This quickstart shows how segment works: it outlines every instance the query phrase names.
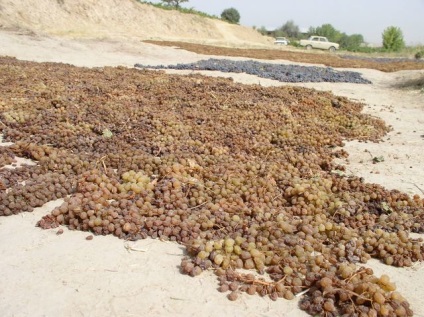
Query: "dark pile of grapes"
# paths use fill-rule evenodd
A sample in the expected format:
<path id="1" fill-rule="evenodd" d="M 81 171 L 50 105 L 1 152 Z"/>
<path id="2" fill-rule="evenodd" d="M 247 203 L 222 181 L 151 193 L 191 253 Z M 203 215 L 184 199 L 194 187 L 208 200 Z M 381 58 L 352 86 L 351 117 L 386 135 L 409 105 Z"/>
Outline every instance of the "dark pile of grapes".
<path id="1" fill-rule="evenodd" d="M 329 93 L 294 87 L 265 87 L 236 84 L 231 79 L 169 75 L 160 72 L 122 68 L 86 69 L 62 64 L 22 62 L 9 58 L 0 58 L 0 98 L 1 120 L 0 130 L 5 140 L 15 142 L 4 151 L 37 161 L 37 165 L 19 167 L 13 170 L 0 169 L 1 182 L 7 189 L 0 189 L 0 215 L 8 215 L 31 210 L 53 199 L 64 198 L 64 203 L 38 222 L 39 227 L 50 228 L 65 225 L 74 230 L 90 231 L 98 235 L 112 234 L 123 239 L 135 240 L 149 237 L 172 241 L 187 246 L 187 256 L 181 263 L 181 272 L 195 277 L 205 270 L 214 270 L 219 279 L 219 290 L 233 300 L 240 296 L 255 295 L 291 299 L 297 294 L 304 294 L 300 307 L 312 315 L 333 316 L 411 316 L 412 312 L 407 301 L 397 292 L 387 276 L 375 277 L 371 270 L 359 266 L 372 257 L 394 266 L 408 266 L 423 259 L 423 241 L 410 238 L 409 232 L 423 233 L 423 199 L 417 195 L 411 197 L 398 191 L 389 191 L 378 185 L 365 183 L 360 178 L 343 176 L 343 167 L 335 164 L 333 158 L 348 155 L 340 147 L 346 139 L 377 141 L 390 130 L 381 120 L 360 113 L 363 105 Z"/>
<path id="2" fill-rule="evenodd" d="M 329 67 L 322 67 L 278 64 L 274 63 L 267 63 L 251 60 L 241 61 L 221 59 L 214 59 L 210 59 L 186 64 L 150 66 L 135 63 L 135 67 L 140 68 L 163 69 L 194 70 L 202 70 L 217 71 L 229 73 L 244 73 L 257 76 L 263 78 L 275 80 L 282 82 L 290 82 L 294 83 L 305 82 L 338 82 L 364 84 L 370 84 L 370 81 L 362 77 L 360 73 L 349 71 L 339 71 Z"/>

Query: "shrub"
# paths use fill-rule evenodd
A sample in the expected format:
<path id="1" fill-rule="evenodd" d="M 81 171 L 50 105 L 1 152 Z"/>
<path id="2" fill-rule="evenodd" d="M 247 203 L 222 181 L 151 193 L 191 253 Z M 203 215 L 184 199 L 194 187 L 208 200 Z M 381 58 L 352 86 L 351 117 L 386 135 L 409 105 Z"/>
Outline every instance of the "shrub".
<path id="1" fill-rule="evenodd" d="M 148 2 L 150 1 L 137 0 L 138 2 L 151 5 L 157 8 L 159 8 L 165 10 L 177 10 L 182 13 L 191 14 L 195 14 L 202 17 L 210 18 L 215 19 L 220 19 L 217 16 L 208 14 L 204 12 L 198 11 L 192 8 L 187 8 L 179 6 L 178 8 L 173 7 L 175 6 L 165 5 L 167 4 Z"/>
<path id="2" fill-rule="evenodd" d="M 420 59 L 424 57 L 424 50 L 420 50 L 422 51 L 418 51 L 415 55 L 415 59 Z"/>
<path id="3" fill-rule="evenodd" d="M 238 11 L 234 8 L 227 8 L 229 9 L 225 9 L 221 14 L 221 18 L 229 23 L 238 24 L 240 20 L 240 15 Z"/>
<path id="4" fill-rule="evenodd" d="M 399 51 L 405 47 L 404 38 L 403 39 L 403 34 L 400 28 L 392 26 L 386 28 L 383 33 L 382 35 L 383 39 L 383 47 L 388 51 L 392 51 L 396 52 Z"/>
<path id="5" fill-rule="evenodd" d="M 177 9 L 181 7 L 180 4 L 186 2 L 188 2 L 188 0 L 160 0 L 164 3 L 169 6 L 171 6 L 177 8 Z"/>

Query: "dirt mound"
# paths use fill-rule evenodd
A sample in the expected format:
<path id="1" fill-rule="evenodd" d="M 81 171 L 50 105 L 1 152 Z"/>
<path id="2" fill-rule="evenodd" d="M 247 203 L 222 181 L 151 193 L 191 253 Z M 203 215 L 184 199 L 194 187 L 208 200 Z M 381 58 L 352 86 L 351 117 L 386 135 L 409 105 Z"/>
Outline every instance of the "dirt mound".
<path id="1" fill-rule="evenodd" d="M 140 3 L 134 0 L 103 0 L 101 4 L 96 0 L 40 0 L 35 7 L 33 1 L 27 0 L 0 0 L 0 26 L 4 28 L 15 28 L 28 30 L 33 32 L 77 38 L 118 39 L 128 38 L 143 39 L 157 39 L 168 40 L 175 39 L 200 43 L 233 44 L 239 44 L 262 45 L 270 43 L 270 39 L 262 36 L 254 30 L 243 26 L 233 25 L 217 20 L 205 18 L 195 15 L 159 9 L 149 5 Z"/>

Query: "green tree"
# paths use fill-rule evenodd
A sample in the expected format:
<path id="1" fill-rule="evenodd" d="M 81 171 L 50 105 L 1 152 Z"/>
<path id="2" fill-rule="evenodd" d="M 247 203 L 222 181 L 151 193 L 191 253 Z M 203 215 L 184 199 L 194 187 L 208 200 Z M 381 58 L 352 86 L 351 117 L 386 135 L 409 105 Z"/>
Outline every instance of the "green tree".
<path id="1" fill-rule="evenodd" d="M 307 35 L 309 37 L 315 35 L 316 35 L 316 28 L 311 26 L 310 26 L 308 30 Z"/>
<path id="2" fill-rule="evenodd" d="M 334 28 L 331 24 L 323 24 L 322 26 L 318 27 L 315 29 L 316 33 L 315 35 L 327 37 L 328 40 L 331 41 L 335 42 L 339 42 L 342 36 L 342 33 Z"/>
<path id="3" fill-rule="evenodd" d="M 364 39 L 362 35 L 360 34 L 356 34 L 348 35 L 342 32 L 341 37 L 339 43 L 341 47 L 347 50 L 351 51 L 355 51 L 364 43 Z"/>
<path id="4" fill-rule="evenodd" d="M 256 29 L 256 30 L 263 35 L 267 35 L 268 33 L 268 31 L 265 26 L 262 26 Z"/>
<path id="5" fill-rule="evenodd" d="M 160 0 L 163 2 L 167 5 L 175 7 L 176 9 L 180 8 L 180 4 L 184 2 L 188 2 L 190 0 Z"/>
<path id="6" fill-rule="evenodd" d="M 405 47 L 405 44 L 403 34 L 400 28 L 394 26 L 390 26 L 384 30 L 382 35 L 383 41 L 383 46 L 386 50 L 395 52 L 400 50 Z"/>
<path id="7" fill-rule="evenodd" d="M 240 15 L 238 11 L 234 8 L 227 8 L 229 9 L 225 9 L 221 14 L 221 18 L 229 23 L 238 24 L 240 20 Z"/>
<path id="8" fill-rule="evenodd" d="M 278 29 L 280 31 L 285 35 L 289 37 L 296 38 L 298 38 L 300 31 L 299 26 L 295 24 L 293 20 L 289 20 L 282 26 Z"/>

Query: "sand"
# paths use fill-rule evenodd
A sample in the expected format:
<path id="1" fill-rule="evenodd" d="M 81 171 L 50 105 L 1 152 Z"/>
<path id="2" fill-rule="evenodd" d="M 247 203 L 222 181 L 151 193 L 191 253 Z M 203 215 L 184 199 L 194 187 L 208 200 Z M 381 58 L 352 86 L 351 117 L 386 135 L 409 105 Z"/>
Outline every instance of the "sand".
<path id="1" fill-rule="evenodd" d="M 297 308 L 297 299 L 292 301 L 280 300 L 274 302 L 269 299 L 244 294 L 237 302 L 229 302 L 223 294 L 217 292 L 218 283 L 214 275 L 208 271 L 193 279 L 179 273 L 179 265 L 185 249 L 177 244 L 150 239 L 134 242 L 127 242 L 111 236 L 95 236 L 93 240 L 86 240 L 87 232 L 70 231 L 63 226 L 63 234 L 57 235 L 57 229 L 45 230 L 35 227 L 36 222 L 61 202 L 55 200 L 32 212 L 0 218 L 0 270 L 2 274 L 0 281 L 0 311 L 2 316 L 233 316 L 308 316 Z M 367 182 L 379 183 L 389 188 L 423 196 L 424 184 L 424 159 L 422 152 L 424 141 L 424 94 L 418 91 L 393 89 L 392 85 L 422 73 L 415 71 L 406 71 L 395 73 L 383 73 L 375 70 L 355 69 L 374 82 L 372 85 L 314 83 L 298 85 L 331 92 L 365 103 L 365 112 L 382 118 L 394 128 L 380 143 L 347 142 L 345 148 L 350 154 L 349 159 L 341 162 L 346 165 L 348 173 L 364 177 Z M 193 62 L 206 57 L 189 52 L 142 43 L 136 40 L 123 42 L 119 40 L 72 39 L 60 37 L 49 37 L 14 31 L 0 31 L 0 55 L 14 56 L 23 60 L 60 62 L 89 67 L 110 66 L 120 65 L 130 67 L 135 63 L 150 64 L 173 64 L 179 62 Z M 368 263 L 378 276 L 385 273 L 390 275 L 398 290 L 409 300 L 416 316 L 424 316 L 424 264 L 418 264 L 411 268 L 393 268 L 373 260 Z M 285 84 L 244 74 L 229 74 L 200 72 L 212 76 L 232 76 L 236 82 L 260 84 L 266 86 Z M 373 164 L 372 157 L 384 156 L 384 162 Z"/>
<path id="2" fill-rule="evenodd" d="M 0 0 L 0 28 L 11 28 L 73 39 L 107 39 L 111 38 L 123 40 L 133 39 L 142 40 L 151 39 L 172 40 L 176 38 L 180 40 L 199 43 L 219 43 L 223 45 L 238 45 L 263 46 L 273 43 L 273 38 L 263 36 L 252 28 L 239 25 L 226 23 L 218 19 L 204 18 L 197 15 L 187 14 L 172 10 L 163 10 L 136 0 L 102 0 L 101 5 L 98 0 L 38 0 L 36 7 L 32 0 Z"/>

